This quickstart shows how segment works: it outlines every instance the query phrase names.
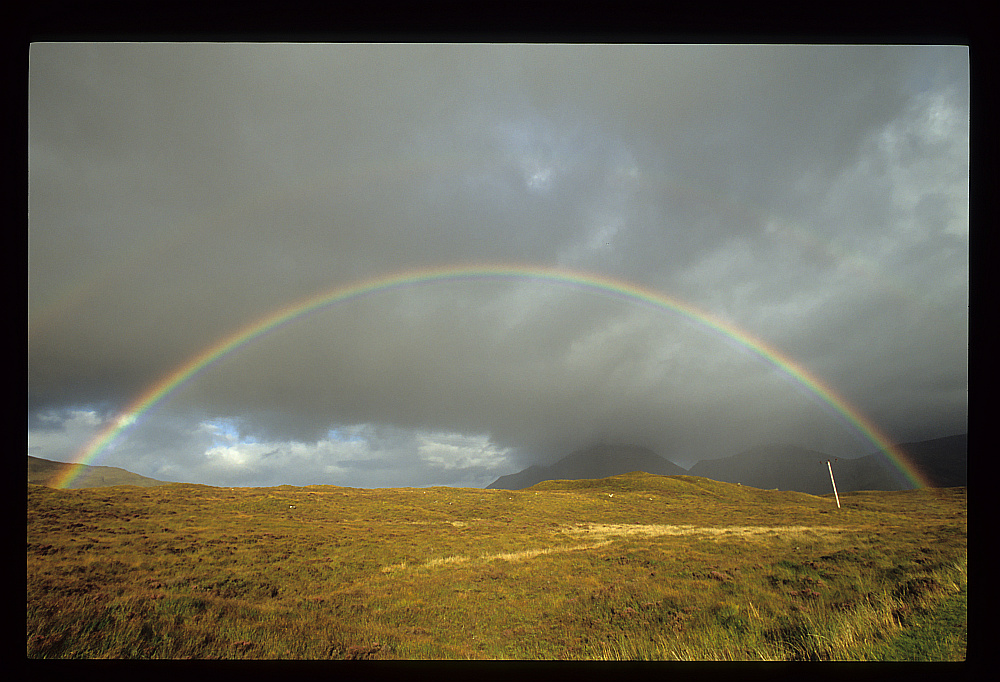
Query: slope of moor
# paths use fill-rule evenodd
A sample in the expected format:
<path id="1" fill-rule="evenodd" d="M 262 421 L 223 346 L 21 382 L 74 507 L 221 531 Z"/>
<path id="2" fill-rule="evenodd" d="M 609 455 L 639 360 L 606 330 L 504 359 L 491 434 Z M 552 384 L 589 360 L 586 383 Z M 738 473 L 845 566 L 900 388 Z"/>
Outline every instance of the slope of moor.
<path id="1" fill-rule="evenodd" d="M 966 488 L 845 494 L 838 509 L 832 497 L 761 490 L 694 477 L 634 473 L 598 480 L 548 481 L 520 491 L 445 488 L 411 489 L 356 489 L 327 486 L 226 489 L 197 485 L 60 490 L 27 486 L 27 656 L 83 658 L 657 659 L 708 660 L 962 660 L 966 654 Z"/>

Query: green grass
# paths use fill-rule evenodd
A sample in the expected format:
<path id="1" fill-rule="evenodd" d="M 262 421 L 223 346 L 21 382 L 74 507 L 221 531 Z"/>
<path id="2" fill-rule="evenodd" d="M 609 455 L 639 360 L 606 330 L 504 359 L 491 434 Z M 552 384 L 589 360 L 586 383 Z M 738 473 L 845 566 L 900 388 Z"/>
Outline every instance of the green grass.
<path id="1" fill-rule="evenodd" d="M 189 485 L 62 490 L 28 485 L 27 655 L 42 658 L 246 658 L 774 660 L 963 660 L 966 635 L 966 489 L 842 494 L 842 510 L 826 497 L 758 490 L 695 477 L 631 474 L 594 481 L 547 482 L 523 491 L 440 488 L 366 490 L 326 486 L 228 489 Z"/>

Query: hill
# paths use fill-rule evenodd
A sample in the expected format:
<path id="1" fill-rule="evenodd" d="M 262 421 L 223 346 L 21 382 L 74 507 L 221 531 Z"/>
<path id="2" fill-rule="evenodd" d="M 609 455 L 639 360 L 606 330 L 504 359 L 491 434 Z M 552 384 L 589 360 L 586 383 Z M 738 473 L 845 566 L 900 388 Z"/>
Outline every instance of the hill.
<path id="1" fill-rule="evenodd" d="M 683 475 L 688 473 L 685 469 L 661 457 L 647 448 L 631 445 L 596 445 L 572 453 L 550 466 L 532 466 L 517 473 L 500 477 L 485 489 L 497 489 L 518 490 L 530 487 L 543 481 L 560 480 L 600 479 L 625 473 L 638 472 L 661 475 Z"/>
<path id="2" fill-rule="evenodd" d="M 142 476 L 117 467 L 95 466 L 76 464 L 70 464 L 33 457 L 29 455 L 28 460 L 27 483 L 52 487 L 54 479 L 65 472 L 66 467 L 74 467 L 79 471 L 68 488 L 77 489 L 129 485 L 145 487 L 168 485 L 168 482 L 158 480 Z"/>
<path id="3" fill-rule="evenodd" d="M 520 491 L 445 487 L 361 489 L 325 485 L 234 488 L 187 484 L 71 490 L 27 486 L 27 654 L 28 658 L 218 660 L 248 659 L 733 660 L 953 661 L 965 659 L 967 633 L 967 509 L 965 488 L 843 493 L 839 509 L 831 496 L 763 490 L 696 477 L 631 473 L 603 479 L 548 481 Z"/>

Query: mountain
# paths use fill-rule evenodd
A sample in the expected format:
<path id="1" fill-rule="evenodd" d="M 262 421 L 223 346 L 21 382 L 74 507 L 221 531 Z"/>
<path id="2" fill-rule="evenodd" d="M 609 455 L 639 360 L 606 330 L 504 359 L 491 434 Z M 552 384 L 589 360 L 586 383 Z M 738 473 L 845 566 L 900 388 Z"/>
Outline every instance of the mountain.
<path id="1" fill-rule="evenodd" d="M 967 468 L 968 434 L 962 434 L 913 443 L 905 443 L 897 446 L 930 481 L 934 487 L 950 487 L 967 486 Z"/>
<path id="2" fill-rule="evenodd" d="M 854 459 L 834 458 L 823 453 L 792 445 L 770 445 L 756 447 L 731 457 L 700 461 L 691 467 L 689 474 L 726 482 L 767 489 L 793 490 L 818 495 L 833 492 L 826 461 L 831 459 L 838 492 L 865 490 L 906 490 L 914 487 L 881 452 Z M 935 487 L 967 486 L 967 434 L 901 445 L 897 446 L 926 476 Z"/>
<path id="3" fill-rule="evenodd" d="M 61 474 L 69 467 L 82 468 L 69 487 L 73 489 L 104 487 L 120 485 L 130 485 L 144 487 L 165 485 L 169 483 L 139 475 L 117 467 L 95 466 L 57 462 L 29 456 L 28 461 L 27 483 L 53 487 L 54 483 L 53 479 Z"/>
<path id="4" fill-rule="evenodd" d="M 836 478 L 838 491 L 849 492 L 861 490 L 883 490 L 888 491 L 912 489 L 914 486 L 908 482 L 898 468 L 888 462 L 882 452 L 854 459 L 837 459 L 831 458 L 833 471 Z M 832 492 L 829 476 L 829 471 L 824 464 L 823 468 L 826 473 L 826 493 Z"/>
<path id="5" fill-rule="evenodd" d="M 825 494 L 832 491 L 829 473 L 825 461 L 834 458 L 820 452 L 793 445 L 766 445 L 756 447 L 730 457 L 700 461 L 694 464 L 689 471 L 689 475 L 700 476 L 723 482 L 736 483 L 762 489 L 794 490 L 811 494 Z M 839 460 L 835 474 L 838 479 L 838 490 L 847 488 L 840 483 L 842 463 L 850 460 Z M 879 481 L 884 485 L 890 481 Z M 878 489 L 899 489 L 878 487 Z"/>
<path id="6" fill-rule="evenodd" d="M 490 489 L 520 490 L 546 480 L 566 480 L 595 479 L 639 471 L 651 474 L 666 475 L 684 475 L 688 472 L 674 463 L 659 456 L 647 448 L 629 445 L 598 445 L 576 451 L 548 467 L 535 465 L 514 474 L 502 476 L 485 488 Z"/>

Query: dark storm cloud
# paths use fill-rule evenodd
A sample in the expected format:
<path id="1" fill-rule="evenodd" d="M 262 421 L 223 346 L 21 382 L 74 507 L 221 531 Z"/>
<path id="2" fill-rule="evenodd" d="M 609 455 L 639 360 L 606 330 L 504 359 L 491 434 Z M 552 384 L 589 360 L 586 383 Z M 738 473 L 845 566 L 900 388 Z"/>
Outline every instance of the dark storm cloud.
<path id="1" fill-rule="evenodd" d="M 35 44 L 29 59 L 29 441 L 37 455 L 68 459 L 96 426 L 187 359 L 243 325 L 318 291 L 407 269 L 476 262 L 574 267 L 650 287 L 719 316 L 802 365 L 899 440 L 961 432 L 967 411 L 968 242 L 968 50 L 935 47 Z M 597 440 L 639 442 L 683 463 L 778 439 L 859 454 L 857 439 L 822 406 L 739 345 L 679 317 L 548 284 L 479 282 L 405 288 L 338 305 L 250 343 L 188 382 L 106 453 L 118 465 L 228 484 L 318 479 L 361 486 L 484 480 Z M 212 419 L 239 425 L 221 445 Z M 333 438 L 330 428 L 360 428 L 354 439 Z"/>

